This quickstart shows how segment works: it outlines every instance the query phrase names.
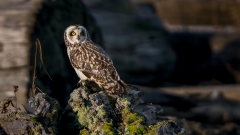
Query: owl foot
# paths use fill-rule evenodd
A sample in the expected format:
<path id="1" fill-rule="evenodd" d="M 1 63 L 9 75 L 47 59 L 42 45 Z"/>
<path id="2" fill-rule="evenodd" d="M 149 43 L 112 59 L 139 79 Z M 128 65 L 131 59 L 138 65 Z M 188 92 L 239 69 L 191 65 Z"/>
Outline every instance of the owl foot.
<path id="1" fill-rule="evenodd" d="M 81 80 L 77 83 L 81 85 L 89 88 L 96 92 L 104 90 L 99 86 L 99 85 L 92 80 L 88 79 L 84 80 Z"/>
<path id="2" fill-rule="evenodd" d="M 80 80 L 77 84 L 77 86 L 81 87 L 82 85 L 82 81 Z"/>
<path id="3" fill-rule="evenodd" d="M 86 80 L 80 79 L 82 80 L 78 80 L 80 81 L 76 84 L 79 85 L 81 87 L 82 86 L 86 86 L 86 84 L 87 84 L 92 80 L 88 79 L 84 79 Z"/>

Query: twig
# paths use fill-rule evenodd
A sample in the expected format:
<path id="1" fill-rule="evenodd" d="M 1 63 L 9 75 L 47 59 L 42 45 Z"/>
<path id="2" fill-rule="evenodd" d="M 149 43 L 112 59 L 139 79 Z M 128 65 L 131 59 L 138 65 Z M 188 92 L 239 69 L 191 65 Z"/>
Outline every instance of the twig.
<path id="1" fill-rule="evenodd" d="M 46 70 L 43 63 L 42 52 L 41 44 L 39 40 L 37 39 L 35 43 L 36 47 L 35 50 L 34 65 L 34 69 L 32 81 L 32 86 L 29 92 L 29 97 L 33 97 L 35 95 L 36 91 L 36 89 L 40 90 L 42 92 L 39 88 L 35 86 L 35 81 L 37 77 L 36 71 L 37 73 L 36 66 L 36 62 L 38 49 L 39 47 L 39 53 L 41 64 L 43 67 L 45 72 L 48 76 L 50 79 L 51 81 L 52 79 Z"/>
<path id="2" fill-rule="evenodd" d="M 13 85 L 15 98 L 16 100 L 16 108 L 17 106 L 17 101 L 16 92 L 17 92 L 19 87 L 17 85 Z"/>
<path id="3" fill-rule="evenodd" d="M 41 63 L 43 67 L 45 72 L 52 81 L 52 79 L 50 75 L 49 75 L 45 68 L 43 63 L 42 52 L 41 44 L 39 40 L 37 38 L 36 42 L 36 46 L 37 44 L 39 48 L 39 51 Z"/>
<path id="4" fill-rule="evenodd" d="M 36 42 L 35 54 L 34 61 L 34 70 L 32 80 L 32 86 L 29 92 L 29 97 L 33 97 L 34 96 L 36 91 L 35 84 L 35 79 L 37 78 L 36 75 L 36 65 L 37 51 L 37 40 Z"/>
<path id="5" fill-rule="evenodd" d="M 40 92 L 44 93 L 40 88 L 36 87 L 36 90 L 37 88 Z"/>

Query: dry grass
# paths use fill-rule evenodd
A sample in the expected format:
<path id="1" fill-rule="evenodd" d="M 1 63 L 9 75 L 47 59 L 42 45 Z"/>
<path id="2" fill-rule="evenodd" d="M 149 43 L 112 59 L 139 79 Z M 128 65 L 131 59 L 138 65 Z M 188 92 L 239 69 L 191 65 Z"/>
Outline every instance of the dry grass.
<path id="1" fill-rule="evenodd" d="M 32 82 L 32 86 L 29 92 L 29 97 L 33 97 L 35 94 L 37 88 L 40 92 L 42 92 L 41 89 L 35 86 L 35 81 L 37 77 L 36 62 L 37 64 L 37 53 L 39 50 L 39 56 L 41 63 L 42 66 L 45 72 L 51 80 L 52 80 L 52 79 L 46 70 L 43 63 L 42 52 L 41 44 L 39 40 L 37 39 L 35 43 L 36 47 L 35 50 L 34 65 Z"/>

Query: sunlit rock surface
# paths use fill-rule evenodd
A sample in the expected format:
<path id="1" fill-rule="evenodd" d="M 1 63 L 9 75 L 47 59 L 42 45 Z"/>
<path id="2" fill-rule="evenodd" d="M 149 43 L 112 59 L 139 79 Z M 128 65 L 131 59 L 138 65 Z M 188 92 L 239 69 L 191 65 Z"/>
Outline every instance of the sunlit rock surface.
<path id="1" fill-rule="evenodd" d="M 138 106 L 144 102 L 141 98 L 142 94 L 138 89 L 133 89 L 130 91 L 126 95 L 122 97 L 118 96 L 114 97 L 109 97 L 104 91 L 96 92 L 84 86 L 79 87 L 81 88 L 76 89 L 71 93 L 67 108 L 65 110 L 61 118 L 59 131 L 62 133 L 79 134 L 121 134 L 125 135 L 132 134 L 150 134 L 148 135 L 157 134 L 161 135 L 168 134 L 186 134 L 186 131 L 175 123 L 174 121 L 164 119 L 156 115 L 162 111 L 161 106 L 149 104 L 145 107 Z"/>

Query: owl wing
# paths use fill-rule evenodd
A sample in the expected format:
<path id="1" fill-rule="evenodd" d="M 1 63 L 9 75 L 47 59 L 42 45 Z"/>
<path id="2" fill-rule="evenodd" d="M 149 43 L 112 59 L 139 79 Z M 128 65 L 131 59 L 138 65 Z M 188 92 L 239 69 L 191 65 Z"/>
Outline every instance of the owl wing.
<path id="1" fill-rule="evenodd" d="M 88 44 L 84 45 L 86 46 L 75 50 L 72 50 L 69 56 L 73 67 L 77 70 L 81 71 L 86 77 L 93 80 L 97 83 L 102 86 L 106 89 L 109 87 L 116 85 L 116 84 L 120 78 L 114 66 L 112 61 L 107 55 L 103 49 L 99 46 Z"/>

